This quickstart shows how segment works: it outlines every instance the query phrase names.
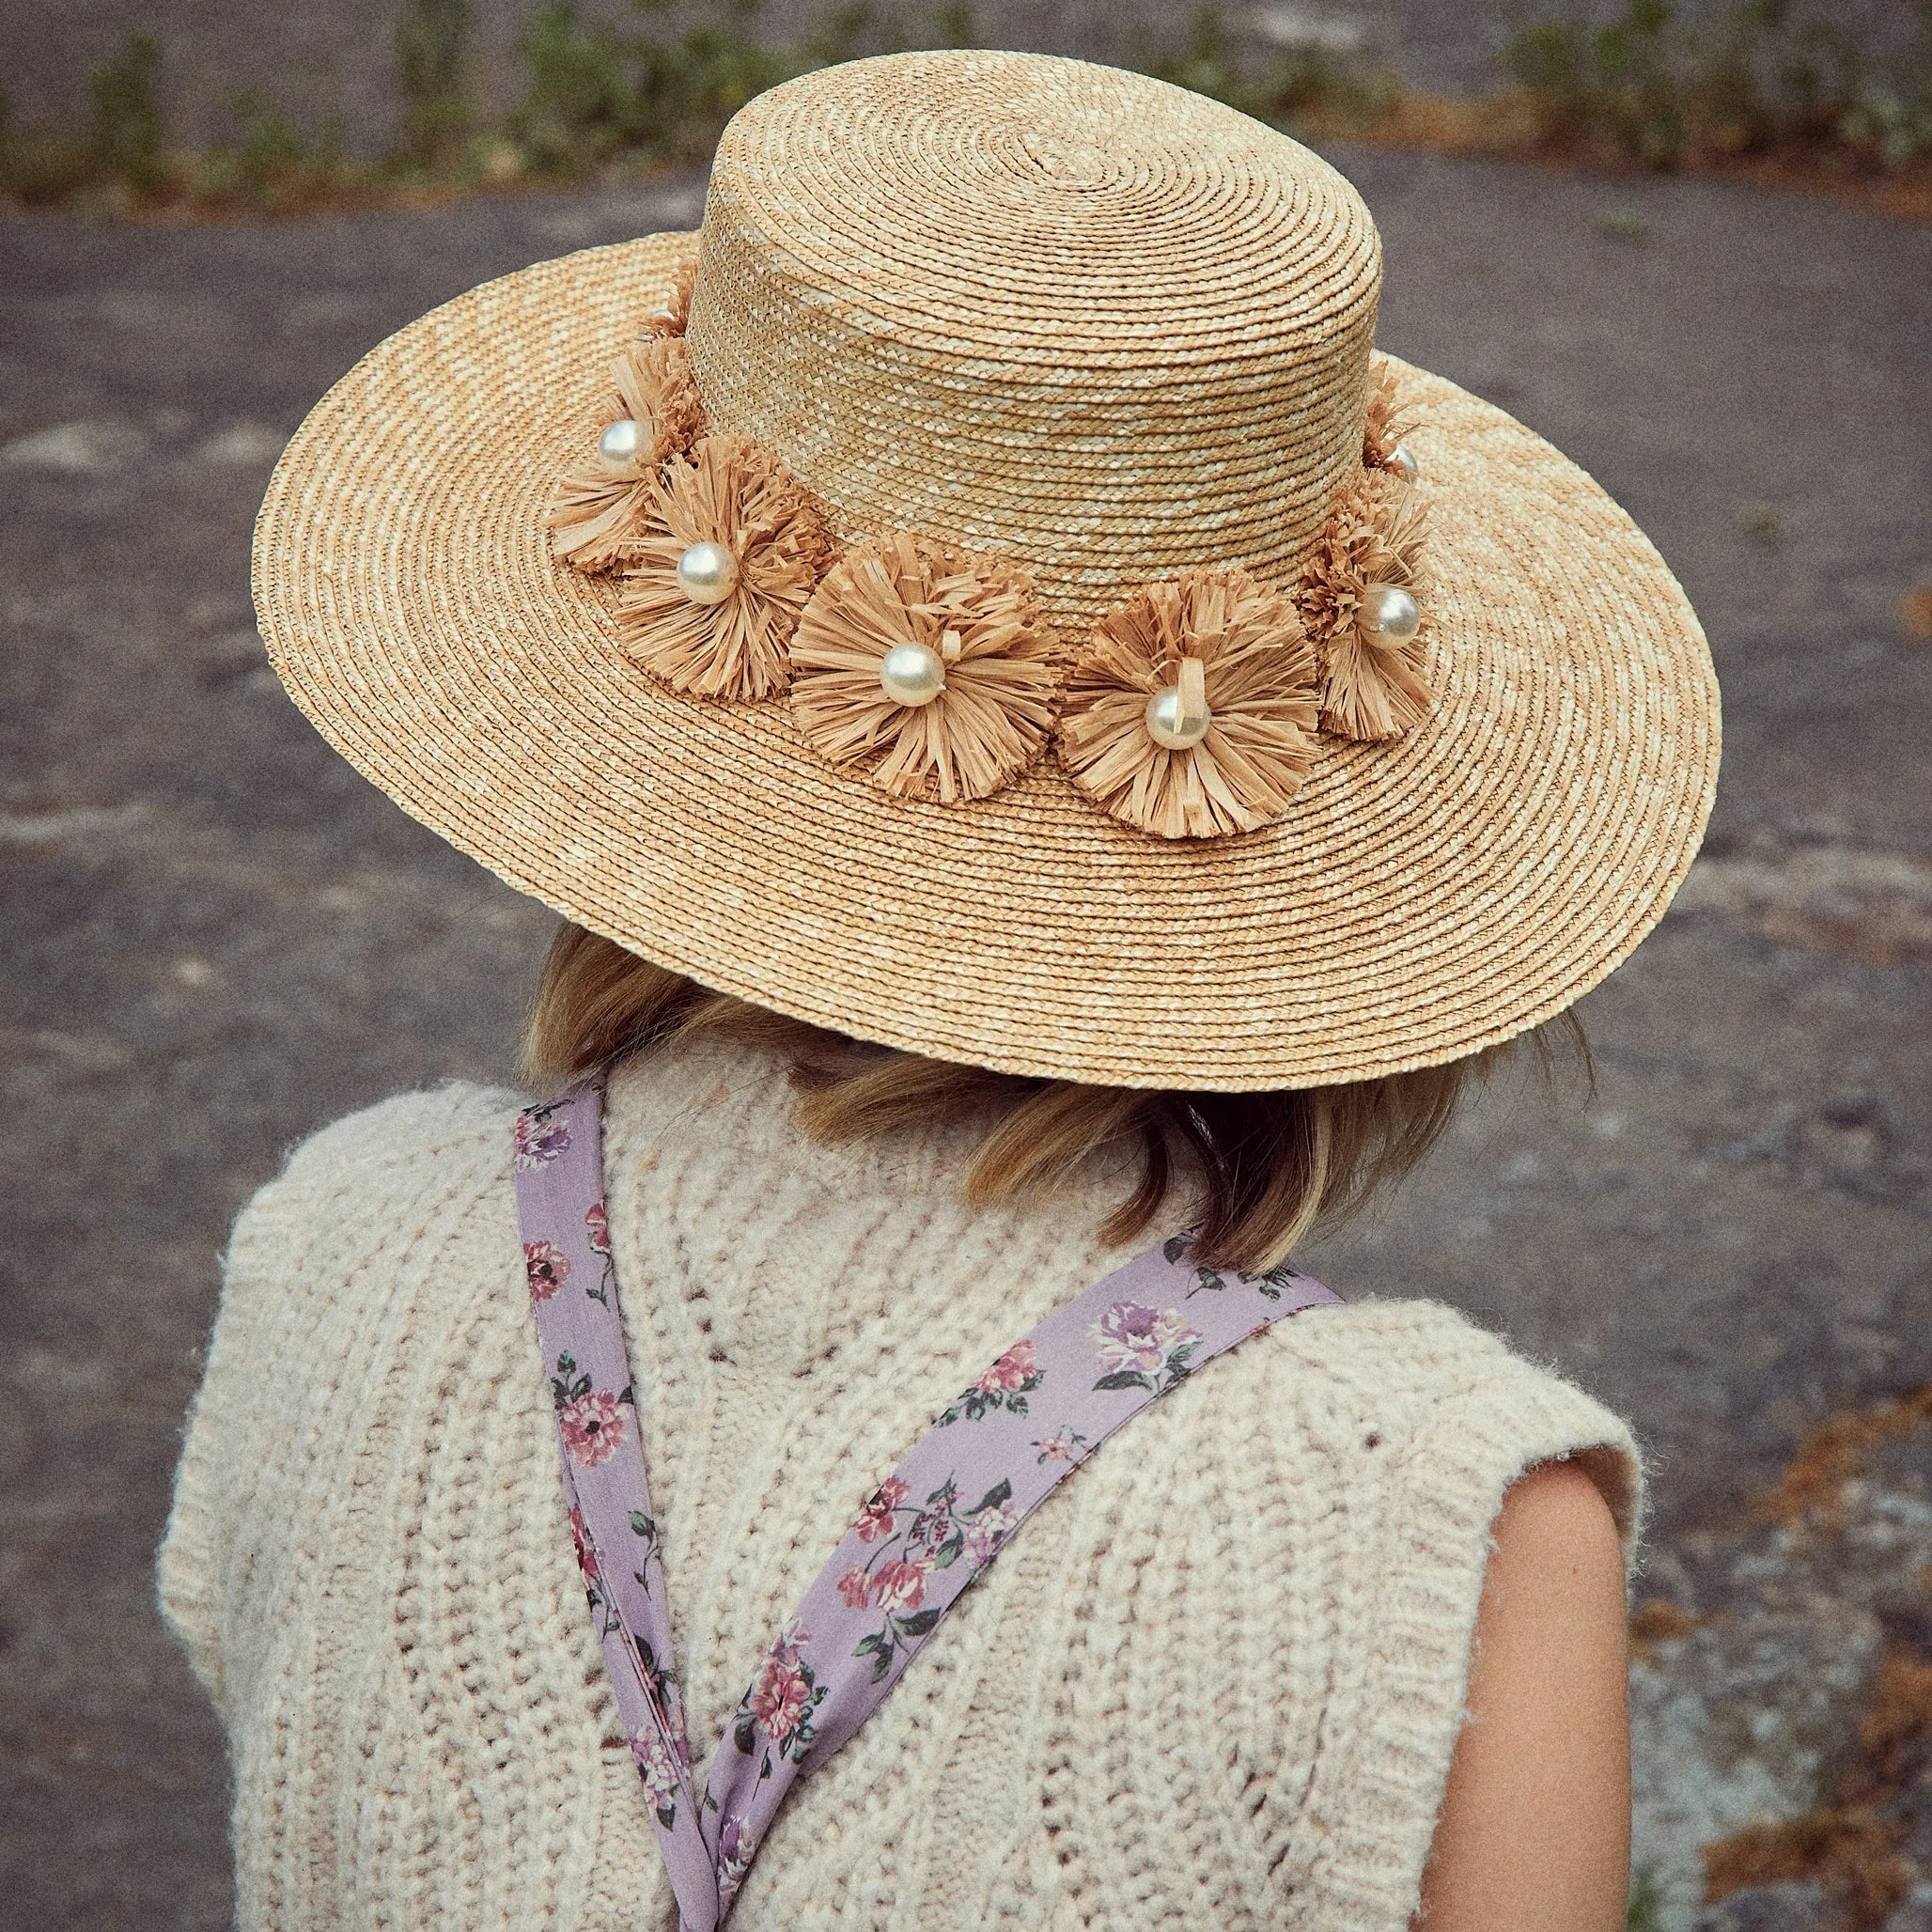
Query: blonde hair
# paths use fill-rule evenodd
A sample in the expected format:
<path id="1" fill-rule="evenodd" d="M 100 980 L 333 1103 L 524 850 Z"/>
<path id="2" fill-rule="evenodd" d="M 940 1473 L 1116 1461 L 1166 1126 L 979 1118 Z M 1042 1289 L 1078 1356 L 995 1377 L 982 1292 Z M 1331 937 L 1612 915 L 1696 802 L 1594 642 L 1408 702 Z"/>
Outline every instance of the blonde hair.
<path id="1" fill-rule="evenodd" d="M 1260 1270 L 1280 1261 L 1317 1223 L 1336 1226 L 1415 1167 L 1445 1130 L 1465 1093 L 1512 1050 L 1506 1046 L 1431 1067 L 1368 1080 L 1300 1089 L 1239 1093 L 1119 1088 L 1010 1075 L 858 1042 L 706 989 L 574 924 L 566 924 L 552 943 L 522 1045 L 523 1074 L 543 1091 L 677 1041 L 708 1036 L 756 1041 L 791 1055 L 802 1130 L 824 1145 L 894 1135 L 943 1118 L 989 1120 L 963 1179 L 964 1197 L 982 1203 L 1052 1185 L 1098 1152 L 1139 1154 L 1138 1179 L 1099 1230 L 1108 1241 L 1124 1242 L 1147 1229 L 1176 1185 L 1188 1189 L 1200 1257 L 1232 1269 Z M 1581 1027 L 1566 1013 L 1559 1025 L 1588 1066 Z M 1527 1036 L 1547 1068 L 1553 1062 L 1548 1029 Z"/>

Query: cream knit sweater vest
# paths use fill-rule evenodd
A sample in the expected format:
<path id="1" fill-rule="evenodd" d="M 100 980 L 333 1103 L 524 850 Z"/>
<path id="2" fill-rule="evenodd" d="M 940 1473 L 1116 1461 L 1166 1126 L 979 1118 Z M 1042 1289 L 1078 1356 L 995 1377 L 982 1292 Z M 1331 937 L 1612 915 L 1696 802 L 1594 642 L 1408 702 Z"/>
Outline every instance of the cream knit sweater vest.
<path id="1" fill-rule="evenodd" d="M 1617 1419 L 1440 1305 L 1366 1302 L 1280 1322 L 1135 1419 L 1028 1522 L 853 1743 L 799 1788 L 759 1853 L 733 1932 L 851 1928 L 1252 1926 L 1404 1932 L 1457 1733 L 1489 1525 L 1507 1483 L 1539 1458 L 1583 1457 L 1628 1530 L 1637 1510 L 1634 1449 Z M 247 1927 L 674 1927 L 675 1914 L 578 1582 L 523 1284 L 507 1155 L 515 1098 L 459 1084 L 379 1105 L 314 1137 L 242 1216 L 161 1564 L 163 1603 L 230 1733 L 242 1924 Z M 958 1137 L 827 1152 L 797 1134 L 782 1066 L 756 1050 L 709 1045 L 631 1067 L 615 1082 L 606 1130 L 610 1217 L 695 1750 L 716 1736 L 761 1653 L 872 1488 L 970 1376 L 1055 1306 L 1121 1260 L 1092 1234 L 1113 1192 L 1098 1175 L 1052 1202 L 969 1209 L 957 1201 Z"/>

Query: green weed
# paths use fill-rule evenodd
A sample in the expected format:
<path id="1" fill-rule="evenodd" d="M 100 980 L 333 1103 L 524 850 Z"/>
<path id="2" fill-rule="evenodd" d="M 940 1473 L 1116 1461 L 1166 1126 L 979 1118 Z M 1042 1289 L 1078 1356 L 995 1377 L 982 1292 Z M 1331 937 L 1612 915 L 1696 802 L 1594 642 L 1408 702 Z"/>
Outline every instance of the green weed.
<path id="1" fill-rule="evenodd" d="M 1363 132 L 1387 115 L 1399 90 L 1392 73 L 1370 55 L 1313 45 L 1292 51 L 1262 50 L 1232 34 L 1219 7 L 1208 4 L 1194 11 L 1186 39 L 1177 45 L 1141 47 L 1134 64 L 1153 76 L 1221 101 L 1256 117 L 1301 132 Z"/>
<path id="2" fill-rule="evenodd" d="M 1576 10 L 1534 21 L 1512 33 L 1501 53 L 1503 68 L 1524 90 L 1539 143 L 1548 148 L 1668 169 L 1742 157 L 1782 154 L 1809 157 L 1829 170 L 1861 163 L 1897 170 L 1932 153 L 1932 0 L 1915 0 L 1917 47 L 1887 74 L 1873 76 L 1861 47 L 1838 25 L 1806 16 L 1788 0 L 1739 0 L 1696 31 L 1680 23 L 1669 0 L 1628 0 L 1621 13 L 1597 24 Z"/>
<path id="3" fill-rule="evenodd" d="M 707 148 L 731 112 L 787 72 L 783 59 L 760 47 L 750 33 L 756 0 L 727 0 L 723 8 L 687 16 L 669 0 L 644 0 L 631 8 L 641 26 L 627 33 L 605 22 L 583 23 L 570 0 L 551 0 L 538 13 L 518 49 L 526 77 L 523 95 L 508 118 L 507 131 L 528 167 L 538 173 L 569 177 L 617 158 L 640 164 L 693 156 Z"/>
<path id="4" fill-rule="evenodd" d="M 469 80 L 472 15 L 468 0 L 409 0 L 395 35 L 396 73 L 405 103 L 392 160 L 398 172 L 448 173 L 460 158 L 476 116 Z"/>
<path id="5" fill-rule="evenodd" d="M 1626 1917 L 1626 1932 L 1661 1932 L 1664 1897 L 1662 1886 L 1653 1870 L 1646 1867 L 1635 1874 L 1631 1886 Z"/>
<path id="6" fill-rule="evenodd" d="M 163 185 L 165 176 L 165 129 L 162 111 L 155 97 L 155 80 L 160 58 L 159 43 L 151 34 L 134 33 L 128 37 L 118 56 L 94 70 L 87 84 L 93 109 L 88 137 L 89 158 L 101 174 L 139 193 L 152 193 Z"/>
<path id="7" fill-rule="evenodd" d="M 819 9 L 794 43 L 776 42 L 759 32 L 759 0 L 631 0 L 631 24 L 583 21 L 573 0 L 544 0 L 517 46 L 526 83 L 505 128 L 525 168 L 534 174 L 568 178 L 597 169 L 696 158 L 708 153 L 726 119 L 756 93 L 799 72 L 908 44 L 895 19 L 881 19 L 865 0 L 839 0 Z M 977 35 L 972 6 L 951 0 L 935 10 L 926 44 L 968 45 Z"/>
<path id="8" fill-rule="evenodd" d="M 234 133 L 212 144 L 195 163 L 196 195 L 217 205 L 267 211 L 286 210 L 337 195 L 358 185 L 360 172 L 345 161 L 342 151 L 343 126 L 340 115 L 324 116 L 315 135 L 305 135 L 287 114 L 246 90 L 237 90 L 228 101 Z"/>

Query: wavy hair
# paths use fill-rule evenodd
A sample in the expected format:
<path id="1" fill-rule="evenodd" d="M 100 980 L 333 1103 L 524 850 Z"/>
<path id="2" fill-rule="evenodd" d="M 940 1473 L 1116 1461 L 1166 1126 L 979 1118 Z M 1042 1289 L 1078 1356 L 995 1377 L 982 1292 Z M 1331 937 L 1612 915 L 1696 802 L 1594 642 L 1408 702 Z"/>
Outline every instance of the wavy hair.
<path id="1" fill-rule="evenodd" d="M 1244 1093 L 1126 1088 L 1010 1075 L 859 1042 L 702 987 L 574 924 L 563 926 L 544 964 L 522 1047 L 524 1077 L 544 1090 L 684 1039 L 721 1036 L 761 1043 L 790 1055 L 802 1130 L 824 1145 L 890 1136 L 950 1117 L 989 1121 L 962 1179 L 965 1198 L 983 1203 L 1052 1187 L 1097 1153 L 1128 1153 L 1132 1183 L 1099 1230 L 1106 1240 L 1122 1244 L 1148 1229 L 1172 1193 L 1185 1199 L 1202 1258 L 1231 1269 L 1260 1270 L 1280 1261 L 1315 1225 L 1338 1226 L 1413 1169 L 1445 1131 L 1465 1094 L 1511 1053 L 1517 1042 L 1431 1067 L 1331 1085 Z M 1560 1043 L 1572 1047 L 1588 1069 L 1588 1049 L 1579 1021 L 1567 1014 L 1525 1036 L 1548 1071 Z"/>

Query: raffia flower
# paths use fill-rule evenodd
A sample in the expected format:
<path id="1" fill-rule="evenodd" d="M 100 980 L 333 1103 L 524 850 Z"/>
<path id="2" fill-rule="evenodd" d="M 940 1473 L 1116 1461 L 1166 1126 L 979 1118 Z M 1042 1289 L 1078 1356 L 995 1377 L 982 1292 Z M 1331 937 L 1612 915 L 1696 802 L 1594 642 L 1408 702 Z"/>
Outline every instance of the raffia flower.
<path id="1" fill-rule="evenodd" d="M 1392 472 L 1408 479 L 1413 472 L 1396 454 L 1413 425 L 1398 395 L 1393 369 L 1386 358 L 1378 358 L 1370 369 L 1367 385 L 1363 462 L 1365 469 Z"/>
<path id="2" fill-rule="evenodd" d="M 703 428 L 703 412 L 681 335 L 668 335 L 641 338 L 611 366 L 611 379 L 617 395 L 612 412 L 614 425 L 635 424 L 633 445 L 628 453 L 607 453 L 614 437 L 609 429 L 585 462 L 569 474 L 557 488 L 547 520 L 556 560 L 590 573 L 608 569 L 621 560 L 625 546 L 641 533 L 658 471 L 669 455 L 688 449 Z"/>
<path id="3" fill-rule="evenodd" d="M 647 318 L 643 334 L 647 336 L 682 336 L 686 331 L 690 303 L 695 278 L 695 263 L 682 265 L 676 273 L 670 288 L 662 302 Z"/>
<path id="4" fill-rule="evenodd" d="M 1424 636 L 1421 629 L 1399 642 L 1372 629 L 1371 593 L 1379 585 L 1407 590 L 1420 606 L 1425 589 L 1426 507 L 1416 492 L 1394 476 L 1366 471 L 1339 500 L 1315 548 L 1297 594 L 1303 620 L 1324 661 L 1321 725 L 1337 735 L 1363 741 L 1398 738 L 1427 718 L 1434 697 L 1426 675 Z"/>
<path id="5" fill-rule="evenodd" d="M 623 585 L 617 612 L 620 645 L 632 660 L 679 692 L 700 696 L 757 701 L 783 691 L 789 678 L 787 646 L 800 616 L 831 556 L 822 522 L 804 491 L 773 457 L 745 436 L 712 436 L 699 441 L 688 457 L 672 456 L 655 482 L 643 532 L 625 546 Z M 716 546 L 724 554 L 718 601 L 695 600 L 689 553 L 697 546 Z"/>
<path id="6" fill-rule="evenodd" d="M 1100 620 L 1071 676 L 1059 729 L 1060 755 L 1077 785 L 1110 814 L 1164 837 L 1201 837 L 1248 831 L 1281 816 L 1307 772 L 1316 750 L 1317 666 L 1292 601 L 1237 569 L 1200 569 L 1136 591 Z M 1164 691 L 1177 693 L 1184 746 L 1157 742 L 1149 716 L 1149 701 Z"/>
<path id="7" fill-rule="evenodd" d="M 850 550 L 831 569 L 807 605 L 791 646 L 793 716 L 806 740 L 831 762 L 853 766 L 896 796 L 950 802 L 985 797 L 1011 781 L 1039 756 L 1050 733 L 1060 672 L 1032 580 L 1022 569 L 995 559 L 971 556 L 928 539 L 896 533 L 878 545 Z"/>

